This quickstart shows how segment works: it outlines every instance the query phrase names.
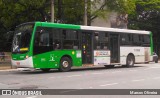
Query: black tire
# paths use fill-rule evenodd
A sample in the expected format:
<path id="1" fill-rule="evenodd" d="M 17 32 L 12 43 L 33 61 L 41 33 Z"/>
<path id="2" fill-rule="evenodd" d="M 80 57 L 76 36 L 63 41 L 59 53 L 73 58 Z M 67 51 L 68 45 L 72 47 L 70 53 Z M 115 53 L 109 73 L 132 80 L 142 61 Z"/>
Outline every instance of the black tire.
<path id="1" fill-rule="evenodd" d="M 107 68 L 114 68 L 115 65 L 103 65 Z"/>
<path id="2" fill-rule="evenodd" d="M 59 71 L 64 72 L 70 71 L 71 67 L 72 67 L 72 63 L 71 59 L 67 57 L 63 57 L 60 62 L 60 64 Z"/>
<path id="3" fill-rule="evenodd" d="M 158 63 L 158 57 L 155 61 L 155 63 Z"/>
<path id="4" fill-rule="evenodd" d="M 50 68 L 42 68 L 41 70 L 44 72 L 49 72 L 50 70 Z"/>
<path id="5" fill-rule="evenodd" d="M 135 59 L 133 55 L 128 55 L 126 61 L 126 66 L 129 67 L 133 67 L 135 63 Z"/>

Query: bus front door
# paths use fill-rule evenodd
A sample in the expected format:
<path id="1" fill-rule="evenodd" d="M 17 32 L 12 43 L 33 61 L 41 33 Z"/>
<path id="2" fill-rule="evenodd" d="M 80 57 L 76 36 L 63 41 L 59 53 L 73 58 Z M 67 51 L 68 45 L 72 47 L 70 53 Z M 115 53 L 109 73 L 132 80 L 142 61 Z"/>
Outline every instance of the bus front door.
<path id="1" fill-rule="evenodd" d="M 110 44 L 111 58 L 111 63 L 119 63 L 120 59 L 119 60 L 120 56 L 119 58 L 120 52 L 119 54 L 120 49 L 119 42 L 119 35 L 117 34 L 110 34 Z"/>
<path id="2" fill-rule="evenodd" d="M 82 32 L 82 63 L 85 64 L 91 64 L 92 62 L 92 51 L 93 53 L 92 46 L 92 34 L 89 32 L 84 32 L 86 31 Z"/>

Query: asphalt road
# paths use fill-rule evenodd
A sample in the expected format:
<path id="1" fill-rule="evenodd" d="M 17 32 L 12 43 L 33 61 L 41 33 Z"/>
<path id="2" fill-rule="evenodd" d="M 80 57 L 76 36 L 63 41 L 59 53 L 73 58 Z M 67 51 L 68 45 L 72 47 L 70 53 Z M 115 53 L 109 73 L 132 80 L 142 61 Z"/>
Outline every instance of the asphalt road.
<path id="1" fill-rule="evenodd" d="M 106 68 L 102 66 L 98 67 L 90 68 L 75 68 L 73 69 L 69 72 L 59 72 L 56 70 L 51 70 L 50 72 L 46 73 L 43 72 L 39 70 L 33 71 L 11 70 L 0 71 L 0 88 L 3 89 L 160 89 L 160 64 L 151 63 L 149 64 L 135 64 L 135 67 L 130 68 L 126 68 L 119 66 L 114 67 L 116 68 Z M 147 95 L 148 96 L 142 96 L 138 97 L 139 98 L 158 98 L 159 96 L 158 97 L 154 95 L 151 96 Z M 36 98 L 37 96 L 27 96 L 24 98 Z M 108 98 L 113 98 L 111 97 L 118 98 L 122 98 L 119 96 L 109 96 Z M 123 98 L 132 98 L 132 96 L 125 95 Z M 94 96 L 90 95 L 89 97 L 93 98 L 98 96 Z M 103 97 L 107 97 L 105 96 L 99 96 L 97 97 L 99 98 Z M 66 97 L 62 95 L 58 97 Z M 43 98 L 41 95 L 37 97 Z M 80 98 L 83 96 L 75 96 Z M 135 94 L 134 97 L 137 97 Z M 16 98 L 18 98 L 17 95 Z M 4 97 L 6 96 L 1 96 Z"/>

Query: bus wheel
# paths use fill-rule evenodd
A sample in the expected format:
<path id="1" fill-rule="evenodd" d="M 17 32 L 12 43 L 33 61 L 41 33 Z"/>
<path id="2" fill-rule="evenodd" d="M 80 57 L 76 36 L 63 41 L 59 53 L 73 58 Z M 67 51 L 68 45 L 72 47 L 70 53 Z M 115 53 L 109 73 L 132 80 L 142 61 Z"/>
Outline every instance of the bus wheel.
<path id="1" fill-rule="evenodd" d="M 158 63 L 158 57 L 155 61 L 155 63 Z"/>
<path id="2" fill-rule="evenodd" d="M 126 65 L 128 67 L 133 67 L 135 62 L 135 59 L 133 55 L 129 55 L 127 56 Z"/>
<path id="3" fill-rule="evenodd" d="M 48 68 L 42 68 L 41 70 L 44 72 L 49 72 L 51 70 Z"/>
<path id="4" fill-rule="evenodd" d="M 59 71 L 64 72 L 70 71 L 72 64 L 72 63 L 71 59 L 67 57 L 63 57 L 60 62 L 60 66 Z"/>

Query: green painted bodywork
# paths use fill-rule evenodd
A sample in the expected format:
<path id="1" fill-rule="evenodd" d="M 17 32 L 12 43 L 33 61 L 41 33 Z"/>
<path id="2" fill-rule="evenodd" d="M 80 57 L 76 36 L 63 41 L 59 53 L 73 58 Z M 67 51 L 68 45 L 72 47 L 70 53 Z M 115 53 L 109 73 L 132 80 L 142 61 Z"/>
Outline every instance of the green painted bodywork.
<path id="1" fill-rule="evenodd" d="M 12 59 L 14 60 L 18 60 L 16 61 L 21 60 L 25 60 L 26 59 L 26 55 L 29 55 L 29 52 L 21 54 L 12 54 Z"/>
<path id="2" fill-rule="evenodd" d="M 150 34 L 150 43 L 151 51 L 151 55 L 153 55 L 153 37 L 152 39 L 153 36 L 151 31 Z"/>
<path id="3" fill-rule="evenodd" d="M 61 24 L 45 22 L 35 22 L 35 24 L 32 34 L 29 50 L 27 53 L 21 54 L 12 54 L 12 59 L 16 61 L 25 60 L 26 58 L 26 56 L 33 57 L 33 67 L 36 68 L 59 68 L 61 58 L 64 56 L 65 56 L 69 57 L 72 61 L 72 66 L 82 66 L 82 63 L 81 50 L 55 50 L 36 55 L 33 55 L 33 50 L 34 38 L 36 37 L 34 37 L 36 30 L 37 27 L 39 26 L 46 27 L 57 28 L 70 29 L 79 30 L 80 28 L 81 27 L 77 25 Z"/>
<path id="4" fill-rule="evenodd" d="M 64 56 L 66 56 L 70 58 L 71 58 L 72 62 L 72 65 L 75 66 L 80 66 L 82 65 L 82 61 L 81 57 L 77 57 L 77 52 L 80 52 L 81 54 L 80 50 L 56 50 L 58 51 L 54 51 L 41 54 L 33 56 L 33 63 L 35 68 L 59 68 L 61 58 Z"/>

